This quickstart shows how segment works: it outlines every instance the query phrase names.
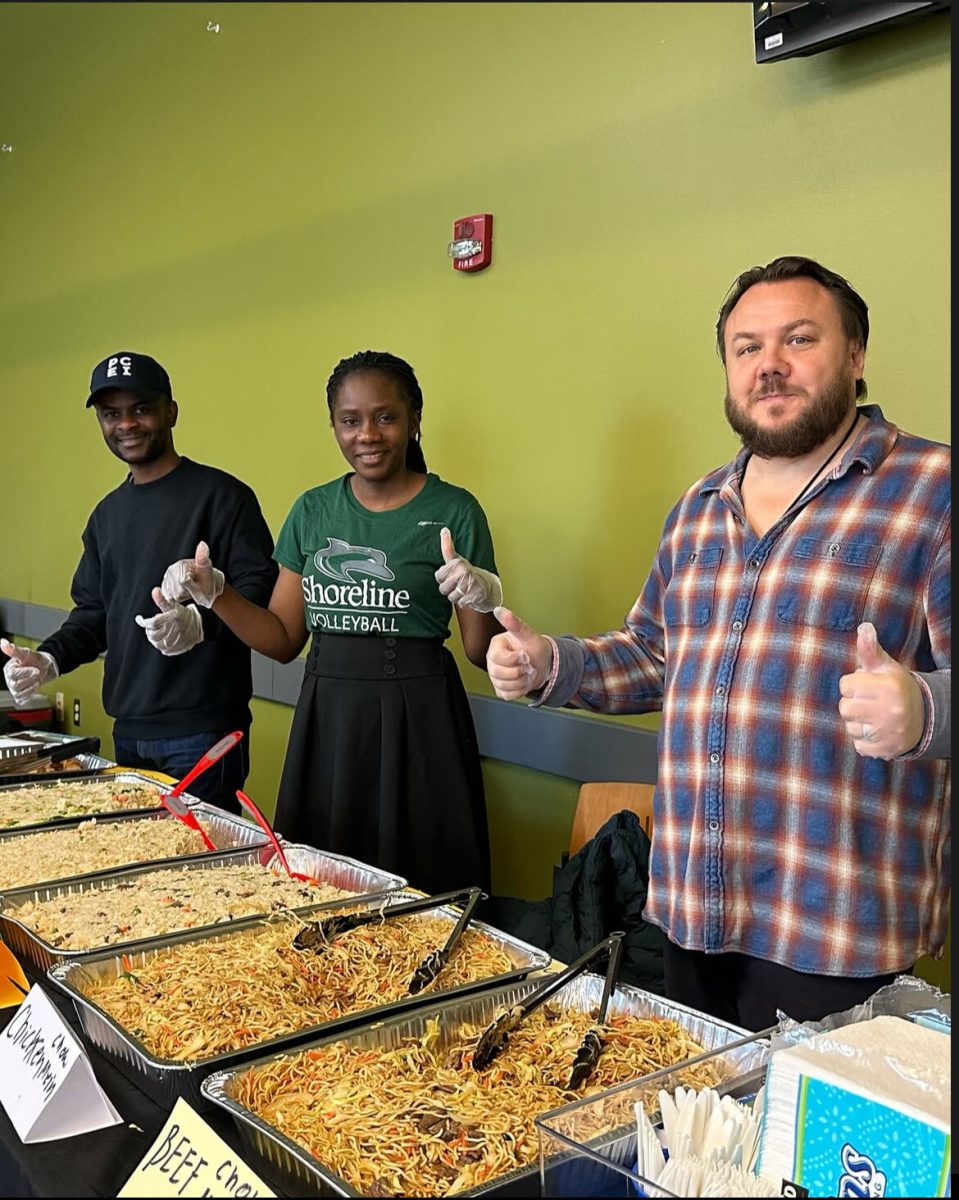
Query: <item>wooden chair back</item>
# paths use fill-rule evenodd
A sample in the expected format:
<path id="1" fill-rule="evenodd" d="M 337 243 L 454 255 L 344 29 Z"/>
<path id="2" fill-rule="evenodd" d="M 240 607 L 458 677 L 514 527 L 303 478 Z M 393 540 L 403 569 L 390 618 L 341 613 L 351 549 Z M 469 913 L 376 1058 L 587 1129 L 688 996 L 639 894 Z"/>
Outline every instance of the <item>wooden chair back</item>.
<path id="1" fill-rule="evenodd" d="M 653 803 L 654 785 L 645 783 L 617 782 L 593 782 L 582 784 L 580 790 L 572 826 L 569 849 L 570 858 L 617 812 L 627 810 L 636 814 L 648 836 L 652 837 Z"/>

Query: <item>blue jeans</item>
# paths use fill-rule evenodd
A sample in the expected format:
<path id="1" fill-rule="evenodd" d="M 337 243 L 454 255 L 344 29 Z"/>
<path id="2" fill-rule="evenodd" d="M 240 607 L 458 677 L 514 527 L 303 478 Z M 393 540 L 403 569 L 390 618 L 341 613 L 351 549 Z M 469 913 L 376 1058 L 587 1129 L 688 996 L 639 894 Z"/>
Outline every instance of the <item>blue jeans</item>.
<path id="1" fill-rule="evenodd" d="M 114 737 L 114 752 L 118 764 L 133 769 L 140 768 L 161 771 L 178 780 L 182 779 L 205 753 L 231 730 L 222 730 L 175 737 L 151 739 L 133 739 Z M 240 814 L 241 810 L 235 794 L 244 784 L 249 771 L 249 733 L 244 738 L 186 788 L 189 795 L 214 804 L 232 813 Z"/>

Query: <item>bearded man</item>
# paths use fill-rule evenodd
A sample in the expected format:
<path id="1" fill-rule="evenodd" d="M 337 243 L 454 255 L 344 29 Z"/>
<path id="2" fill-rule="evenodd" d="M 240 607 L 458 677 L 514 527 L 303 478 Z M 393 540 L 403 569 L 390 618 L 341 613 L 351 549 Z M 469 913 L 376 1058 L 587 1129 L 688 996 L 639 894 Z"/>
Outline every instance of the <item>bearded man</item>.
<path id="1" fill-rule="evenodd" d="M 951 448 L 904 432 L 865 399 L 864 365 L 869 329 L 867 305 L 845 279 L 809 258 L 788 256 L 740 274 L 722 304 L 715 332 L 726 378 L 725 415 L 744 445 L 736 459 L 696 482 L 670 511 L 651 573 L 620 630 L 588 638 L 544 637 L 506 609 L 495 610 L 506 631 L 492 639 L 486 662 L 498 696 L 607 713 L 662 711 L 646 918 L 666 932 L 665 980 L 668 997 L 750 1029 L 767 1028 L 781 1011 L 797 1020 L 814 1020 L 859 1003 L 945 943 L 950 892 Z"/>

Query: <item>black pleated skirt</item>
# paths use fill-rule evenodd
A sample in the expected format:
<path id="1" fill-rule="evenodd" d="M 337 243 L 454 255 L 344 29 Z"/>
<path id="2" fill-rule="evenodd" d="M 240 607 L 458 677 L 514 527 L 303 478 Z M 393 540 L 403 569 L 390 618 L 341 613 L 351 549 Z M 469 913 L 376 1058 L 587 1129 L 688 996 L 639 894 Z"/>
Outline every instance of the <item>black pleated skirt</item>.
<path id="1" fill-rule="evenodd" d="M 469 703 L 454 658 L 440 640 L 314 634 L 294 715 L 277 805 L 275 827 L 286 838 L 357 859 L 405 877 L 416 887 L 430 893 L 477 885 L 490 892 L 489 834 L 479 754 Z"/>

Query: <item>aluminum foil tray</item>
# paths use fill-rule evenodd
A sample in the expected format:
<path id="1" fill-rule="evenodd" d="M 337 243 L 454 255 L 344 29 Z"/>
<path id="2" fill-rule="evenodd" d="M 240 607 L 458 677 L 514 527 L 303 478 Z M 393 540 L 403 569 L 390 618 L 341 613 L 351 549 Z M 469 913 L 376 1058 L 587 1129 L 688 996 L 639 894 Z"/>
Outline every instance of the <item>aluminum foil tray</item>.
<path id="1" fill-rule="evenodd" d="M 151 863 L 145 865 L 76 878 L 70 881 L 13 889 L 0 896 L 0 937 L 16 954 L 25 958 L 41 970 L 68 959 L 80 961 L 104 952 L 118 954 L 142 947 L 149 939 L 134 940 L 80 950 L 54 947 L 17 918 L 17 911 L 21 905 L 85 893 L 119 881 L 134 881 L 142 876 L 169 867 Z M 284 850 L 292 870 L 307 874 L 320 881 L 361 896 L 376 896 L 405 887 L 407 880 L 349 858 L 323 852 L 305 845 L 284 843 Z M 173 865 L 183 870 L 210 870 L 218 867 L 259 863 L 283 871 L 270 844 L 200 855 L 173 861 Z M 225 921 L 212 925 L 192 927 L 189 932 L 194 934 L 211 929 L 222 930 L 231 926 L 235 921 Z M 310 907 L 311 912 L 330 907 L 343 907 L 343 898 Z"/>
<path id="2" fill-rule="evenodd" d="M 91 771 L 100 771 L 110 767 L 114 767 L 118 765 L 111 760 L 96 754 L 82 754 L 76 756 L 86 770 Z M 71 772 L 58 772 L 57 777 L 61 779 L 70 778 Z"/>
<path id="3" fill-rule="evenodd" d="M 202 1097 L 231 1114 L 250 1153 L 246 1159 L 255 1170 L 258 1164 L 269 1164 L 290 1196 L 360 1196 L 359 1192 L 273 1126 L 259 1118 L 232 1097 L 236 1079 L 248 1071 L 255 1072 L 285 1055 L 273 1052 L 237 1068 L 221 1069 L 211 1074 L 201 1085 Z M 438 1018 L 440 1046 L 463 1022 L 482 1026 L 491 1021 L 501 1007 L 510 1006 L 526 998 L 546 976 L 438 1004 L 373 1024 L 368 1023 L 346 1034 L 325 1035 L 295 1048 L 296 1052 L 339 1041 L 369 1049 L 398 1048 L 405 1038 L 422 1038 L 429 1020 Z M 670 1017 L 680 1022 L 708 1053 L 717 1053 L 731 1079 L 755 1066 L 755 1050 L 751 1044 L 738 1050 L 735 1045 L 752 1036 L 744 1030 L 637 988 L 619 984 L 609 1003 L 609 1014 Z M 539 1162 L 511 1171 L 478 1186 L 455 1194 L 458 1196 L 540 1196 Z M 602 977 L 584 973 L 551 998 L 550 1003 L 567 1010 L 589 1011 L 599 1006 L 605 981 Z M 587 1195 L 581 1190 L 551 1194 Z"/>
<path id="4" fill-rule="evenodd" d="M 221 941 L 270 923 L 277 918 L 244 918 L 226 928 L 218 927 L 200 935 L 192 931 L 140 944 L 139 950 L 121 956 L 112 950 L 90 955 L 81 962 L 70 958 L 47 969 L 50 982 L 74 1001 L 82 1029 L 88 1040 L 122 1069 L 142 1090 L 168 1109 L 180 1096 L 197 1108 L 210 1108 L 199 1087 L 207 1075 L 265 1053 L 292 1048 L 323 1034 L 333 1034 L 372 1021 L 525 978 L 531 972 L 544 970 L 552 960 L 546 953 L 480 921 L 471 922 L 470 928 L 483 933 L 510 957 L 513 968 L 496 976 L 446 990 L 429 990 L 403 1000 L 367 1009 L 187 1064 L 153 1057 L 133 1035 L 86 997 L 86 991 L 95 980 L 114 980 L 125 968 L 134 971 L 173 944 L 211 939 Z M 362 911 L 416 899 L 421 893 L 401 889 L 380 897 L 306 907 L 295 910 L 302 917 L 333 908 L 343 912 Z M 440 905 L 428 915 L 448 917 L 451 929 L 461 914 L 459 909 Z"/>
<path id="5" fill-rule="evenodd" d="M 148 808 L 112 810 L 35 822 L 0 831 L 0 838 L 15 834 L 27 833 L 79 824 L 83 821 L 95 818 L 99 820 L 120 815 L 127 816 L 138 816 L 167 811 L 158 804 Z M 62 774 L 33 776 L 21 779 L 20 783 L 6 783 L 0 786 L 0 813 L 2 813 L 4 796 L 10 792 L 14 792 L 26 787 L 53 787 L 68 783 L 78 788 L 104 782 L 106 777 L 98 776 L 72 779 Z M 118 772 L 108 778 L 110 782 L 139 784 L 156 788 L 161 787 L 156 781 L 132 770 L 128 772 Z M 90 761 L 106 766 L 113 765 L 95 755 L 84 755 L 80 758 L 86 762 Z M 188 797 L 192 805 L 199 803 L 194 798 Z"/>
<path id="6" fill-rule="evenodd" d="M 115 766 L 113 762 L 98 755 L 82 753 L 74 756 L 81 765 L 80 767 L 41 773 L 6 773 L 2 774 L 3 786 L 9 786 L 15 784 L 42 783 L 54 780 L 60 782 L 71 782 L 99 776 L 104 769 Z"/>
<path id="7" fill-rule="evenodd" d="M 406 879 L 355 859 L 325 851 L 300 843 L 291 843 L 280 837 L 286 857 L 293 871 L 308 874 L 334 886 L 360 895 L 375 895 L 404 889 L 408 883 Z M 275 856 L 271 855 L 270 863 L 275 862 Z M 342 904 L 342 901 L 334 901 L 333 904 Z"/>
<path id="8" fill-rule="evenodd" d="M 715 1087 L 716 1092 L 744 1102 L 752 1100 L 765 1079 L 770 1051 L 770 1028 L 759 1033 L 744 1032 L 738 1041 L 710 1050 L 680 1065 L 663 1068 L 600 1093 L 575 1101 L 536 1117 L 535 1122 L 540 1141 L 540 1161 L 549 1165 L 543 1172 L 544 1197 L 602 1195 L 675 1195 L 636 1173 L 637 1159 L 635 1105 L 640 1102 L 655 1126 L 660 1126 L 659 1089 L 671 1093 L 688 1082 L 682 1074 L 691 1064 L 717 1065 L 723 1078 Z"/>
<path id="9" fill-rule="evenodd" d="M 4 758 L 10 750 L 36 750 L 43 754 L 55 749 L 82 747 L 83 753 L 97 756 L 100 749 L 101 740 L 97 735 L 78 734 L 67 734 L 51 730 L 24 727 L 18 731 L 0 734 L 0 759 Z M 69 755 L 74 758 L 82 755 Z"/>
<path id="10" fill-rule="evenodd" d="M 211 838 L 219 850 L 250 848 L 268 843 L 266 837 L 259 827 L 246 819 L 226 812 L 218 807 L 197 801 L 190 805 L 195 815 L 204 822 Z M 164 808 L 112 813 L 95 817 L 102 824 L 144 819 L 159 820 L 177 820 Z M 21 828 L 0 833 L 0 843 L 25 837 L 54 828 L 61 829 L 79 825 L 83 822 L 92 819 L 91 815 L 61 821 L 52 826 Z M 114 873 L 119 869 L 115 866 L 104 870 L 65 877 L 55 880 L 38 880 L 29 887 L 61 886 L 83 879 L 91 879 Z M 197 854 L 176 856 L 152 860 L 150 864 L 175 865 L 213 852 L 202 851 Z M 16 887 L 0 888 L 0 897 L 22 890 L 27 884 Z M 141 781 L 142 776 L 117 774 L 117 779 Z M 146 864 L 132 863 L 133 868 Z"/>
<path id="11" fill-rule="evenodd" d="M 0 736 L 0 754 L 13 747 L 38 750 L 42 753 L 62 747 L 85 746 L 84 752 L 69 755 L 82 765 L 60 769 L 59 763 L 56 770 L 38 773 L 27 770 L 3 772 L 0 778 L 0 786 L 21 783 L 36 783 L 54 779 L 62 781 L 84 778 L 90 773 L 114 765 L 109 759 L 99 756 L 100 738 L 76 734 L 72 735 L 49 731 L 25 731 Z"/>

